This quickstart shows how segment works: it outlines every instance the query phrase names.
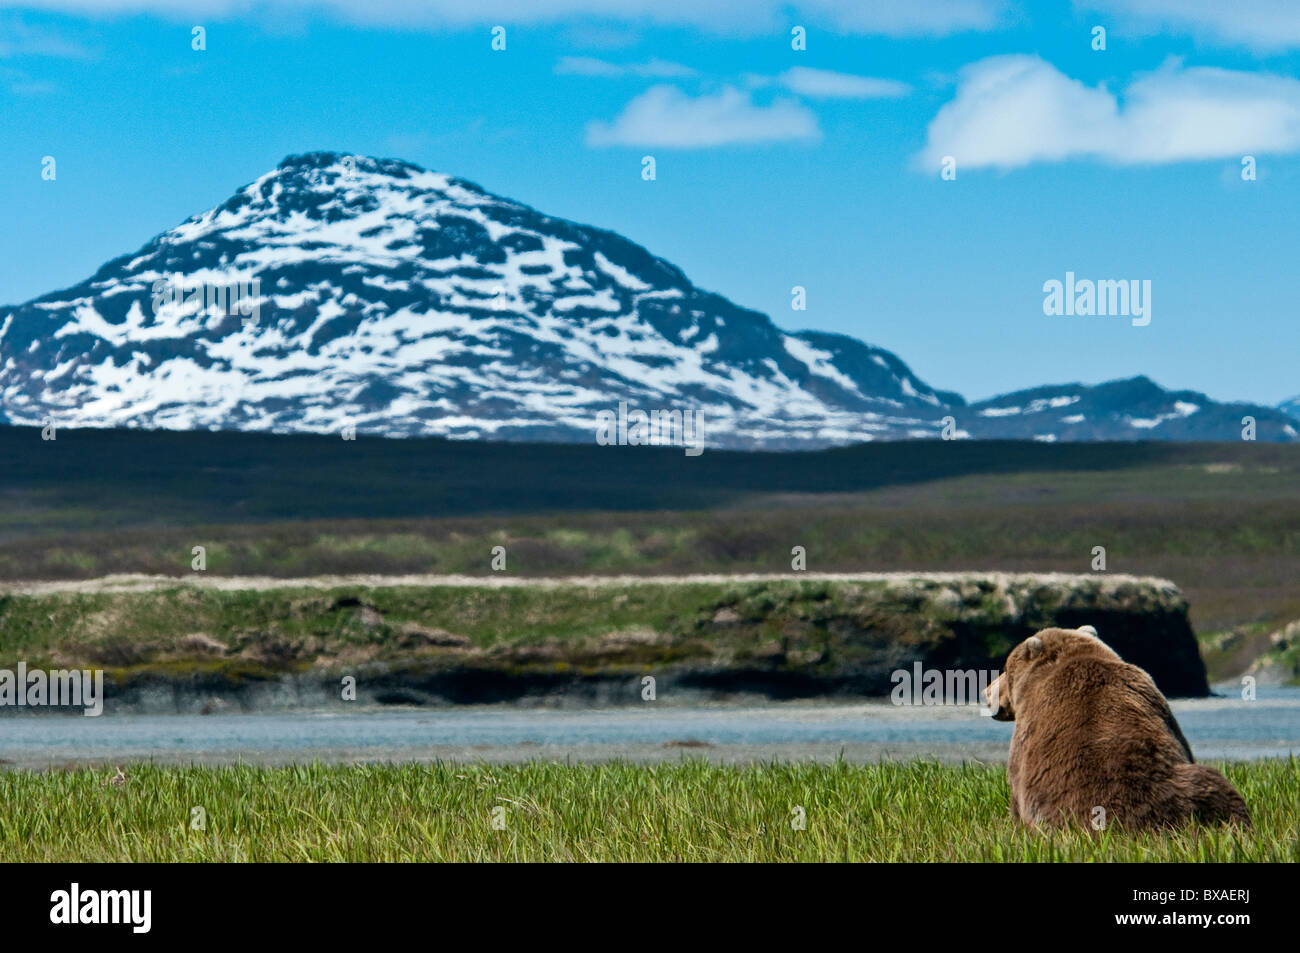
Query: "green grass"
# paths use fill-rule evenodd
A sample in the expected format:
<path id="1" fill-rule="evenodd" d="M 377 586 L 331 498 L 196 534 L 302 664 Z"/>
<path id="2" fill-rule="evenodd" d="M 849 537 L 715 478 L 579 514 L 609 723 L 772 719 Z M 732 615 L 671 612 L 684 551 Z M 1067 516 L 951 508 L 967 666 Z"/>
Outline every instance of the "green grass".
<path id="1" fill-rule="evenodd" d="M 1279 484 L 1300 464 L 1300 447 L 1276 444 L 1206 444 L 1132 443 L 1047 445 L 1030 441 L 903 441 L 799 453 L 747 453 L 713 450 L 692 459 L 673 448 L 632 448 L 630 453 L 590 444 L 558 445 L 364 437 L 344 442 L 337 436 L 118 430 L 60 430 L 56 441 L 42 441 L 40 428 L 0 426 L 0 500 L 0 537 L 119 528 L 346 518 L 373 519 L 461 515 L 513 515 L 603 510 L 708 509 L 771 493 L 817 494 L 852 493 L 963 476 L 1072 472 L 1100 475 L 1108 471 L 1219 462 L 1239 468 L 1218 483 L 1258 479 L 1264 467 Z"/>
<path id="2" fill-rule="evenodd" d="M 149 591 L 0 595 L 0 666 L 104 668 L 111 683 L 161 675 L 176 681 L 207 673 L 224 682 L 285 672 L 352 670 L 359 665 L 402 666 L 413 674 L 469 668 L 519 675 L 555 672 L 557 663 L 586 674 L 625 675 L 680 663 L 836 679 L 853 678 L 858 690 L 888 693 L 894 655 L 964 668 L 992 668 L 1017 641 L 1050 624 L 1100 624 L 1115 648 L 1177 693 L 1196 693 L 1198 685 L 1188 683 L 1186 656 L 1195 657 L 1181 597 L 1137 581 L 1115 585 L 1099 575 L 1048 583 L 1033 578 L 1002 581 L 977 575 L 951 580 L 831 580 L 796 576 L 762 581 L 644 582 L 621 584 L 399 586 L 225 590 L 178 586 Z"/>
<path id="3" fill-rule="evenodd" d="M 912 762 L 871 765 L 788 763 L 719 767 L 698 759 L 650 766 L 625 764 L 578 765 L 538 762 L 515 766 L 460 764 L 200 768 L 127 765 L 125 784 L 108 785 L 112 770 L 0 774 L 0 857 L 7 861 L 1216 861 L 1300 861 L 1300 760 L 1220 765 L 1246 798 L 1256 826 L 1249 832 L 1216 826 L 1136 835 L 1078 830 L 1046 834 L 1019 829 L 1008 816 L 1005 770 L 999 765 Z M 206 829 L 192 830 L 193 808 L 206 811 Z M 805 810 L 806 829 L 792 828 L 795 807 Z M 493 829 L 493 808 L 503 808 L 504 830 Z"/>
<path id="4" fill-rule="evenodd" d="M 264 647 L 288 667 L 326 655 L 349 663 L 411 658 L 421 653 L 401 648 L 403 627 L 412 623 L 438 627 L 466 640 L 467 652 L 562 641 L 574 660 L 589 656 L 594 664 L 612 652 L 599 638 L 626 630 L 651 630 L 665 634 L 662 643 L 620 645 L 614 653 L 635 661 L 665 661 L 682 650 L 666 643 L 694 636 L 702 612 L 707 619 L 721 599 L 734 599 L 761 586 L 644 584 L 605 590 L 582 587 L 413 587 L 247 590 L 221 591 L 179 587 L 152 592 L 0 596 L 0 663 L 26 659 L 31 666 L 58 660 L 120 668 L 205 656 L 179 650 L 176 643 L 188 633 L 204 633 L 224 644 L 229 652 L 262 657 Z M 432 660 L 446 660 L 462 652 L 446 648 L 422 653 Z M 708 657 L 715 648 L 697 639 L 688 646 L 696 656 Z M 795 582 L 784 588 L 795 590 L 818 587 Z"/>
<path id="5" fill-rule="evenodd" d="M 1089 573 L 1094 546 L 1106 547 L 1109 571 L 1172 579 L 1188 598 L 1194 628 L 1210 640 L 1216 678 L 1236 677 L 1251 662 L 1256 640 L 1300 617 L 1300 495 L 1300 445 L 1116 443 L 1051 445 L 1000 441 L 917 441 L 871 444 L 812 453 L 708 453 L 694 459 L 668 448 L 631 448 L 624 452 L 593 446 L 380 439 L 195 432 L 61 431 L 56 442 L 41 441 L 38 429 L 0 427 L 0 581 L 90 578 L 124 571 L 186 577 L 195 545 L 206 546 L 208 571 L 215 575 L 266 575 L 286 578 L 338 574 L 459 573 L 488 576 L 492 547 L 506 546 L 511 576 L 789 572 L 792 546 L 805 547 L 810 572 L 926 570 Z M 1229 638 L 1237 629 L 1252 635 L 1244 650 Z M 22 636 L 0 629 L 5 644 Z"/>
<path id="6" fill-rule="evenodd" d="M 147 648 L 166 649 L 185 633 L 204 632 L 236 645 L 241 636 L 272 632 L 287 640 L 317 639 L 322 650 L 335 652 L 347 645 L 396 643 L 404 623 L 423 623 L 450 629 L 480 648 L 558 639 L 577 640 L 626 630 L 647 629 L 674 635 L 691 634 L 721 606 L 735 607 L 751 623 L 779 630 L 789 615 L 872 609 L 881 615 L 900 615 L 905 608 L 915 612 L 926 600 L 909 589 L 895 595 L 880 581 L 838 582 L 795 578 L 766 582 L 640 583 L 616 586 L 405 586 L 373 588 L 351 585 L 326 589 L 291 587 L 262 590 L 216 590 L 182 586 L 142 592 L 58 593 L 35 595 L 0 595 L 0 661 L 49 657 L 52 648 L 90 645 L 99 649 L 93 660 L 111 662 L 112 650 L 144 652 Z M 913 623 L 920 628 L 929 619 L 918 617 Z"/>
<path id="7" fill-rule="evenodd" d="M 0 450 L 14 443 L 0 479 L 0 580 L 89 578 L 123 571 L 187 576 L 194 546 L 206 546 L 209 573 L 295 577 L 350 573 L 488 573 L 492 547 L 505 546 L 511 575 L 788 572 L 793 545 L 806 548 L 809 571 L 1090 571 L 1093 546 L 1106 546 L 1109 570 L 1173 579 L 1188 597 L 1197 631 L 1212 633 L 1258 624 L 1277 628 L 1300 616 L 1300 496 L 1300 447 L 1245 444 L 1144 445 L 892 444 L 807 454 L 619 454 L 596 456 L 603 448 L 403 441 L 357 442 L 223 434 L 71 433 L 34 451 L 17 439 L 38 436 L 0 427 Z"/>

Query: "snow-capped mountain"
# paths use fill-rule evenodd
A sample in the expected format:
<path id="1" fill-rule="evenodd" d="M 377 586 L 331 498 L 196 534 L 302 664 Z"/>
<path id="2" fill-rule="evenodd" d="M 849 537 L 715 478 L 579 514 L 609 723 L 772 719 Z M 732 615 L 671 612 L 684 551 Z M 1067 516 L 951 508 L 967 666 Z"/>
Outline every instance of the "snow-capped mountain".
<path id="1" fill-rule="evenodd" d="M 1224 413 L 1200 394 L 1168 394 L 1144 379 L 1091 388 L 1074 385 L 1012 395 L 969 408 L 958 394 L 932 389 L 890 352 L 843 335 L 780 330 L 768 318 L 694 286 L 678 268 L 612 232 L 553 218 L 467 182 L 399 161 L 315 153 L 291 157 L 216 208 L 195 216 L 69 289 L 0 310 L 0 422 L 73 426 L 337 432 L 540 440 L 593 440 L 599 413 L 619 407 L 699 413 L 707 446 L 783 448 L 938 435 L 951 416 L 960 435 L 1084 439 L 1238 439 L 1240 407 Z M 1296 439 L 1296 424 L 1277 410 L 1256 407 L 1260 439 Z"/>
<path id="2" fill-rule="evenodd" d="M 977 418 L 969 426 L 976 436 L 1047 440 L 1126 440 L 1134 438 L 1191 441 L 1241 440 L 1247 417 L 1253 418 L 1257 440 L 1294 441 L 1300 433 L 1300 424 L 1275 409 L 1246 404 L 1217 403 L 1199 392 L 1165 390 L 1144 376 L 1092 386 L 1077 384 L 1048 386 L 1016 392 L 971 405 L 962 419 Z"/>

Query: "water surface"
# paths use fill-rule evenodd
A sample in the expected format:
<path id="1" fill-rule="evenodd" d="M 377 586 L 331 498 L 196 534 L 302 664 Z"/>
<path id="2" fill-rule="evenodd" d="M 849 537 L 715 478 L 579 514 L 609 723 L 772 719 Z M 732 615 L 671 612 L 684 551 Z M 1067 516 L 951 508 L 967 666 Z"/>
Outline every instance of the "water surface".
<path id="1" fill-rule="evenodd" d="M 856 704 L 782 703 L 737 706 L 645 707 L 589 710 L 522 709 L 497 705 L 435 710 L 391 708 L 249 714 L 169 715 L 106 714 L 95 719 L 71 714 L 10 715 L 0 718 L 0 756 L 12 766 L 37 768 L 147 760 L 171 763 L 287 763 L 303 761 L 466 760 L 516 761 L 538 758 L 590 761 L 617 758 L 649 762 L 695 755 L 721 761 L 846 758 L 855 761 L 925 757 L 943 760 L 1004 760 L 1013 725 L 986 718 L 974 707 L 895 707 L 886 701 Z M 1172 706 L 1198 760 L 1244 760 L 1300 754 L 1300 688 L 1261 688 L 1255 702 L 1228 697 L 1172 702 Z"/>

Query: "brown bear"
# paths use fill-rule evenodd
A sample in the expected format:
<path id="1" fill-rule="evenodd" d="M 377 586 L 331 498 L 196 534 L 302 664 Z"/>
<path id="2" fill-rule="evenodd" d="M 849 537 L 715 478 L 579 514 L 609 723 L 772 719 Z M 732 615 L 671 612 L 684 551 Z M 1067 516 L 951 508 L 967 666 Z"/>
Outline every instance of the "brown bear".
<path id="1" fill-rule="evenodd" d="M 995 719 L 1015 722 L 1008 763 L 1011 814 L 1027 826 L 1063 826 L 1074 822 L 1094 829 L 1115 826 L 1130 830 L 1174 827 L 1191 821 L 1251 824 L 1245 800 L 1220 772 L 1194 762 L 1191 750 L 1162 694 L 1145 670 L 1125 662 L 1098 638 L 1095 629 L 1089 626 L 1076 630 L 1046 628 L 1013 648 L 1002 673 L 985 691 Z"/>

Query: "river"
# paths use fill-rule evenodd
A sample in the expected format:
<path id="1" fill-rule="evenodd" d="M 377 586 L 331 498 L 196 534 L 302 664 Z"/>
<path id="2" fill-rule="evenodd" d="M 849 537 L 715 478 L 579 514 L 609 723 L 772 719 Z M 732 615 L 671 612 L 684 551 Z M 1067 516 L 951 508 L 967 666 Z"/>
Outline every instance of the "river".
<path id="1" fill-rule="evenodd" d="M 442 709 L 370 709 L 193 715 L 106 714 L 93 718 L 68 714 L 8 714 L 0 719 L 0 758 L 10 767 L 37 769 L 147 761 L 197 764 L 389 761 L 474 760 L 509 762 L 537 759 L 660 761 L 695 755 L 721 762 L 845 759 L 856 762 L 886 759 L 1005 760 L 1013 725 L 983 717 L 975 707 L 896 707 L 885 701 L 854 704 L 791 702 L 739 705 L 665 707 L 650 703 L 637 707 L 580 710 L 483 706 Z M 1247 760 L 1300 754 L 1300 688 L 1260 686 L 1257 700 L 1226 697 L 1171 702 L 1198 760 Z"/>

